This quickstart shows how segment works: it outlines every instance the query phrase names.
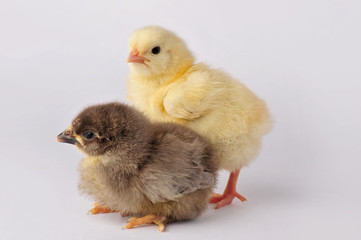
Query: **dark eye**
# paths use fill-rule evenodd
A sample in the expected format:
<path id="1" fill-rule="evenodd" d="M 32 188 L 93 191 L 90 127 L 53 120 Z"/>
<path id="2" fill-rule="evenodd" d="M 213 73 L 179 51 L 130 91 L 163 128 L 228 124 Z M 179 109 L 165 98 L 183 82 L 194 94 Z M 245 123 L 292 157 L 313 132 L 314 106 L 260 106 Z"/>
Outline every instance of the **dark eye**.
<path id="1" fill-rule="evenodd" d="M 161 47 L 157 46 L 153 48 L 152 51 L 153 54 L 159 54 L 161 49 L 159 48 Z"/>
<path id="2" fill-rule="evenodd" d="M 90 140 L 94 138 L 95 136 L 95 134 L 91 131 L 87 131 L 83 133 L 83 137 L 88 140 Z"/>

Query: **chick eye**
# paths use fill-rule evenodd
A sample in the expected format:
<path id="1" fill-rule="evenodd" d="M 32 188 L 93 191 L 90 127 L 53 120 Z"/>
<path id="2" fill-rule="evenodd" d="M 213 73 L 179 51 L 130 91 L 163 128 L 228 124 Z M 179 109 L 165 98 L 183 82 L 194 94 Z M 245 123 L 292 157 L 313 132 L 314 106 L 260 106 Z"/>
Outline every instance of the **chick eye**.
<path id="1" fill-rule="evenodd" d="M 94 138 L 95 136 L 94 132 L 90 131 L 87 131 L 83 133 L 83 137 L 88 140 L 90 140 Z"/>
<path id="2" fill-rule="evenodd" d="M 159 48 L 161 47 L 157 46 L 153 48 L 152 51 L 153 54 L 159 54 L 161 49 Z"/>

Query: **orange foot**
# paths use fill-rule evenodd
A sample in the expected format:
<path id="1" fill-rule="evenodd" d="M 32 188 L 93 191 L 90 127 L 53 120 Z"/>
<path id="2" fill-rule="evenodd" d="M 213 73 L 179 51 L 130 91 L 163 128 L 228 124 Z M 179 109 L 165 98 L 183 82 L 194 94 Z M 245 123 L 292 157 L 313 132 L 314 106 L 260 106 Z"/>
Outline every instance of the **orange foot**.
<path id="1" fill-rule="evenodd" d="M 227 205 L 231 203 L 235 197 L 236 197 L 243 202 L 248 200 L 247 199 L 238 193 L 236 191 L 236 185 L 240 169 L 231 172 L 226 188 L 223 194 L 221 194 L 213 193 L 213 194 L 209 200 L 209 203 L 216 203 L 215 209 L 218 209 Z"/>
<path id="2" fill-rule="evenodd" d="M 93 214 L 97 214 L 102 213 L 108 213 L 115 212 L 117 211 L 103 206 L 100 206 L 99 203 L 95 202 L 93 205 L 95 206 L 87 212 Z"/>
<path id="3" fill-rule="evenodd" d="M 147 215 L 145 216 L 140 218 L 136 217 L 131 218 L 127 221 L 129 222 L 121 229 L 130 229 L 136 226 L 144 224 L 150 224 L 154 223 L 159 226 L 158 227 L 159 232 L 163 232 L 165 228 L 166 217 L 153 215 Z"/>

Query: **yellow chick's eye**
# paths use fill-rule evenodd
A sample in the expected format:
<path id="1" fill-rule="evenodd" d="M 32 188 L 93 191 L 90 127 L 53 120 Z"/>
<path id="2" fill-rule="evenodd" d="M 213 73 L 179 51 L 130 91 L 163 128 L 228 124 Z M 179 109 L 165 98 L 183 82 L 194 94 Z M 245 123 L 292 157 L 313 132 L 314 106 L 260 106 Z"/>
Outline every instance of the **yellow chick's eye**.
<path id="1" fill-rule="evenodd" d="M 155 55 L 160 53 L 161 49 L 159 46 L 154 47 L 151 51 L 154 55 L 155 53 Z"/>

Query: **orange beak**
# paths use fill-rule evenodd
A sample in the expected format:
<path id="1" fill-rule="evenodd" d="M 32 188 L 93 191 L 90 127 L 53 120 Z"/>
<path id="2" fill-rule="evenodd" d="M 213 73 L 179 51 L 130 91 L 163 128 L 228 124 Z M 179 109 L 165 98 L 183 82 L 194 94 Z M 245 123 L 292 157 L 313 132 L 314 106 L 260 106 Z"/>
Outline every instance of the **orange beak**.
<path id="1" fill-rule="evenodd" d="M 135 49 L 131 51 L 127 59 L 127 62 L 130 63 L 143 63 L 143 65 L 145 61 L 149 61 L 148 59 L 144 57 L 139 55 L 139 51 L 136 49 Z"/>

